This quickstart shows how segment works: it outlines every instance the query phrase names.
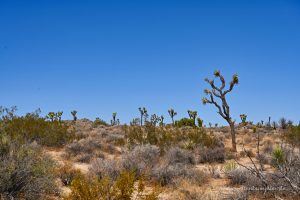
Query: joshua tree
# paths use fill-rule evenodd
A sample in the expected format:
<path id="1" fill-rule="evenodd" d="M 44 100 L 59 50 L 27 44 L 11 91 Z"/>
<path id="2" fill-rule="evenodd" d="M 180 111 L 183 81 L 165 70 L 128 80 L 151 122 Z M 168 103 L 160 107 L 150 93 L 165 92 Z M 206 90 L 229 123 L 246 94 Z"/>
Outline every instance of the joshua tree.
<path id="1" fill-rule="evenodd" d="M 144 116 L 147 116 L 147 111 L 145 107 L 141 108 L 141 106 L 139 109 L 141 117 L 140 119 L 140 123 L 141 127 L 143 124 L 143 120 Z"/>
<path id="2" fill-rule="evenodd" d="M 175 109 L 169 109 L 168 112 L 172 120 L 172 124 L 174 125 L 174 116 L 178 115 L 176 114 L 178 113 L 173 110 Z"/>
<path id="3" fill-rule="evenodd" d="M 276 121 L 273 121 L 272 125 L 274 130 L 277 130 L 275 129 L 279 126 L 278 125 Z"/>
<path id="4" fill-rule="evenodd" d="M 155 114 L 151 115 L 150 119 L 150 123 L 155 126 L 156 126 L 157 123 L 161 122 L 161 118 Z"/>
<path id="5" fill-rule="evenodd" d="M 198 123 L 198 127 L 203 127 L 203 120 L 202 119 L 198 117 L 197 119 Z"/>
<path id="6" fill-rule="evenodd" d="M 213 104 L 218 109 L 218 113 L 220 114 L 222 118 L 226 120 L 229 125 L 231 130 L 232 146 L 232 150 L 236 152 L 236 140 L 235 123 L 230 114 L 230 108 L 228 104 L 226 99 L 226 95 L 232 91 L 235 85 L 239 84 L 239 79 L 237 74 L 233 74 L 232 80 L 228 89 L 226 91 L 225 88 L 226 85 L 224 77 L 221 75 L 220 71 L 216 70 L 214 73 L 215 77 L 219 78 L 222 84 L 220 87 L 217 87 L 214 82 L 214 80 L 210 80 L 206 78 L 205 81 L 210 85 L 212 89 L 211 90 L 205 89 L 204 91 L 206 95 L 209 95 L 209 98 L 206 98 L 206 97 L 202 99 L 203 104 Z M 220 105 L 216 100 L 216 98 L 220 99 L 221 103 Z"/>
<path id="7" fill-rule="evenodd" d="M 50 122 L 53 122 L 56 116 L 56 113 L 54 112 L 49 112 L 47 116 L 45 117 L 48 118 L 52 121 Z"/>
<path id="8" fill-rule="evenodd" d="M 289 128 L 293 127 L 293 121 L 289 120 L 288 121 L 287 123 Z"/>
<path id="9" fill-rule="evenodd" d="M 240 117 L 243 125 L 246 125 L 247 117 L 247 115 L 245 114 L 241 114 Z"/>
<path id="10" fill-rule="evenodd" d="M 197 111 L 193 111 L 189 110 L 187 111 L 190 118 L 191 119 L 193 119 L 195 125 L 196 123 Z"/>
<path id="11" fill-rule="evenodd" d="M 164 126 L 164 117 L 165 116 L 161 115 L 160 120 L 160 125 L 163 126 Z"/>
<path id="12" fill-rule="evenodd" d="M 56 113 L 56 117 L 58 118 L 59 122 L 61 122 L 61 118 L 63 114 L 63 113 L 64 112 L 60 111 Z"/>
<path id="13" fill-rule="evenodd" d="M 111 125 L 116 125 L 117 124 L 117 120 L 116 119 L 117 113 L 115 112 L 112 113 L 112 117 L 113 119 L 111 121 Z"/>
<path id="14" fill-rule="evenodd" d="M 285 129 L 289 128 L 288 127 L 288 123 L 286 119 L 287 118 L 282 118 L 279 120 L 279 124 L 280 128 Z"/>
<path id="15" fill-rule="evenodd" d="M 73 120 L 76 121 L 77 119 L 77 112 L 78 111 L 74 110 L 72 111 L 71 112 L 72 117 L 73 115 Z"/>
<path id="16" fill-rule="evenodd" d="M 269 117 L 268 120 L 267 127 L 271 127 L 271 117 Z"/>

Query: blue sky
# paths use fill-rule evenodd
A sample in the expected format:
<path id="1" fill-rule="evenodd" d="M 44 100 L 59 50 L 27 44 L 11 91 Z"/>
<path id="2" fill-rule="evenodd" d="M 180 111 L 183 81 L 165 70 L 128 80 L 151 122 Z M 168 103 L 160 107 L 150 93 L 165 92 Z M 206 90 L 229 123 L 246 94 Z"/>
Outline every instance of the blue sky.
<path id="1" fill-rule="evenodd" d="M 93 118 L 98 117 L 110 121 L 112 112 L 117 112 L 121 122 L 128 122 L 133 118 L 139 116 L 138 107 L 143 106 L 147 107 L 150 114 L 155 113 L 167 116 L 167 110 L 172 107 L 178 112 L 177 118 L 186 117 L 188 109 L 197 110 L 200 116 L 206 122 L 225 124 L 213 106 L 202 106 L 203 89 L 208 86 L 204 81 L 205 77 L 213 78 L 212 74 L 215 69 L 220 69 L 226 78 L 230 79 L 233 73 L 239 73 L 240 83 L 229 97 L 233 118 L 239 119 L 239 114 L 246 113 L 252 121 L 266 120 L 270 115 L 274 120 L 284 116 L 295 122 L 299 122 L 300 50 L 300 2 L 295 0 L 249 1 L 204 1 L 180 0 L 166 1 L 162 0 L 142 1 L 117 1 L 63 0 L 27 1 L 0 0 L 0 63 L 1 75 L 0 82 L 2 94 L 0 100 L 0 105 L 5 106 L 17 105 L 19 115 L 40 108 L 44 113 L 63 110 L 65 119 L 71 118 L 69 112 L 74 109 L 78 110 L 79 117 Z"/>

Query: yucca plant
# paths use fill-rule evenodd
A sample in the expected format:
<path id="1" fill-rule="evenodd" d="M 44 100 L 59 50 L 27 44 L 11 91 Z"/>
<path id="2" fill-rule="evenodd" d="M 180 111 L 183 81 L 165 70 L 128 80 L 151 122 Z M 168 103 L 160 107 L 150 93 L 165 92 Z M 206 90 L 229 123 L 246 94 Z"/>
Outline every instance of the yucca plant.
<path id="1" fill-rule="evenodd" d="M 177 111 L 176 113 L 175 110 L 171 108 L 171 109 L 168 110 L 168 112 L 172 120 L 172 124 L 174 125 L 174 115 L 175 117 L 177 115 Z"/>
<path id="2" fill-rule="evenodd" d="M 278 166 L 279 165 L 280 165 L 284 163 L 284 156 L 285 158 L 283 150 L 280 148 L 278 147 L 274 149 L 272 154 L 273 158 Z"/>
<path id="3" fill-rule="evenodd" d="M 214 73 L 215 78 L 219 78 L 222 84 L 220 87 L 216 86 L 214 80 L 210 80 L 207 78 L 204 80 L 211 86 L 211 90 L 207 89 L 204 90 L 204 93 L 210 97 L 208 98 L 204 97 L 202 100 L 203 105 L 210 104 L 211 104 L 215 106 L 218 110 L 218 112 L 222 118 L 226 120 L 229 125 L 231 130 L 232 146 L 232 150 L 236 152 L 237 151 L 236 144 L 236 139 L 235 122 L 232 118 L 230 114 L 230 108 L 228 104 L 226 99 L 226 95 L 232 91 L 235 86 L 239 83 L 239 79 L 237 74 L 234 74 L 231 81 L 228 89 L 227 90 L 225 89 L 226 85 L 224 77 L 223 77 L 218 69 Z M 221 104 L 216 101 L 218 98 L 221 102 Z"/>

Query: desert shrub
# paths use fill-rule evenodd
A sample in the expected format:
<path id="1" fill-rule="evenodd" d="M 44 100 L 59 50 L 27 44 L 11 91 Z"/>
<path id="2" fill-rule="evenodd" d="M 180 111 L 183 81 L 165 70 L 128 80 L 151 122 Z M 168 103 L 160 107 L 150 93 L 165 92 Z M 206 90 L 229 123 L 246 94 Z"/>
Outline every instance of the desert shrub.
<path id="1" fill-rule="evenodd" d="M 141 145 L 137 146 L 133 149 L 125 154 L 122 159 L 122 167 L 126 170 L 131 170 L 135 171 L 136 175 L 138 176 L 142 174 L 147 173 L 158 161 L 160 153 L 159 148 L 156 146 L 147 144 L 145 145 Z"/>
<path id="2" fill-rule="evenodd" d="M 190 149 L 194 149 L 194 148 L 199 145 L 206 146 L 210 146 L 208 147 L 219 145 L 220 142 L 216 138 L 211 136 L 206 133 L 205 129 L 201 128 L 193 128 L 187 127 L 183 128 L 173 127 L 156 127 L 148 123 L 144 127 L 136 126 L 124 126 L 125 135 L 128 142 L 129 148 L 131 148 L 137 145 L 149 144 L 158 146 L 161 152 L 163 152 L 171 146 L 175 145 Z"/>
<path id="3" fill-rule="evenodd" d="M 114 180 L 120 175 L 120 167 L 116 161 L 112 160 L 107 160 L 99 158 L 97 159 L 96 159 L 91 163 L 91 167 L 90 170 L 93 174 L 97 175 L 100 179 L 105 177 L 109 177 Z"/>
<path id="4" fill-rule="evenodd" d="M 131 146 L 133 146 L 137 144 L 142 144 L 146 143 L 145 138 L 145 134 L 142 127 L 140 126 L 129 126 L 125 125 L 123 128 L 126 136 L 127 141 L 128 139 L 128 144 Z"/>
<path id="5" fill-rule="evenodd" d="M 273 151 L 273 146 L 272 141 L 268 140 L 267 140 L 264 145 L 262 149 L 262 150 L 264 154 L 271 154 Z"/>
<path id="6" fill-rule="evenodd" d="M 126 200 L 130 200 L 132 194 L 134 190 L 134 174 L 130 172 L 122 172 L 115 182 L 111 182 L 111 180 L 107 177 L 100 179 L 96 177 L 90 177 L 88 178 L 81 175 L 76 177 L 72 182 L 71 187 L 72 191 L 68 198 L 69 199 L 87 199 L 91 200 L 106 199 Z"/>
<path id="7" fill-rule="evenodd" d="M 224 165 L 223 169 L 224 167 L 224 172 L 227 173 L 236 169 L 237 169 L 237 163 L 234 161 L 227 161 Z"/>
<path id="8" fill-rule="evenodd" d="M 225 158 L 225 151 L 224 147 L 215 147 L 211 148 L 205 147 L 200 147 L 197 149 L 197 153 L 199 157 L 198 162 L 201 163 L 208 163 L 217 162 L 221 163 L 224 162 Z"/>
<path id="9" fill-rule="evenodd" d="M 192 169 L 189 167 L 185 165 L 180 164 L 177 164 L 173 165 L 158 165 L 153 169 L 152 174 L 152 179 L 158 183 L 162 186 L 164 186 L 175 183 L 174 181 L 182 178 L 187 179 L 198 185 L 200 185 L 206 182 L 208 176 L 204 173 L 204 172 Z"/>
<path id="10" fill-rule="evenodd" d="M 244 143 L 246 144 L 250 144 L 252 141 L 252 137 L 248 135 L 244 137 Z"/>
<path id="11" fill-rule="evenodd" d="M 236 190 L 234 190 L 228 194 L 222 196 L 224 197 L 221 199 L 236 200 L 248 200 L 249 198 L 249 192 L 246 190 L 234 189 Z"/>
<path id="12" fill-rule="evenodd" d="M 74 161 L 77 162 L 84 163 L 88 163 L 93 159 L 95 155 L 84 153 L 80 153 L 82 154 L 79 154 L 74 157 Z M 96 156 L 101 158 L 102 156 L 104 159 L 104 155 L 102 153 L 101 155 L 98 155 Z"/>
<path id="13" fill-rule="evenodd" d="M 288 123 L 286 119 L 285 118 L 281 118 L 278 123 L 281 129 L 287 129 L 288 127 Z"/>
<path id="14" fill-rule="evenodd" d="M 170 165 L 179 164 L 177 163 L 186 164 L 195 164 L 195 160 L 193 155 L 190 151 L 182 149 L 178 147 L 171 147 L 166 153 L 164 157 L 165 162 Z"/>
<path id="15" fill-rule="evenodd" d="M 210 177 L 213 177 L 211 178 L 217 179 L 221 177 L 220 173 L 219 172 L 218 167 L 214 164 L 209 164 L 207 167 Z"/>
<path id="16" fill-rule="evenodd" d="M 101 119 L 97 117 L 93 123 L 93 127 L 104 126 L 108 126 L 108 123 Z"/>
<path id="17" fill-rule="evenodd" d="M 0 124 L 2 131 L 12 138 L 13 140 L 17 140 L 23 143 L 29 143 L 35 141 L 42 145 L 51 146 L 62 146 L 75 137 L 72 132 L 68 131 L 68 126 L 64 122 L 56 121 L 48 121 L 44 118 L 39 117 L 37 114 L 29 114 L 19 117 L 15 116 L 11 118 L 7 118 L 0 120 Z"/>
<path id="18" fill-rule="evenodd" d="M 187 145 L 185 146 L 190 149 L 194 149 L 196 147 L 200 145 L 208 147 L 222 146 L 222 145 L 221 141 L 217 140 L 216 138 L 211 136 L 206 133 L 205 129 L 201 128 L 193 128 L 191 129 L 187 129 L 183 130 L 183 141 L 186 141 Z"/>
<path id="19" fill-rule="evenodd" d="M 109 177 L 105 177 L 101 179 L 94 176 L 86 177 L 82 175 L 76 177 L 73 181 L 71 185 L 71 189 L 72 191 L 70 195 L 66 199 L 72 200 L 76 200 L 80 199 L 87 200 L 111 199 L 118 200 L 130 200 L 133 198 L 133 194 L 135 190 L 134 186 L 135 180 L 135 174 L 131 172 L 124 171 L 120 173 L 120 174 L 114 182 Z M 146 195 L 144 195 L 139 199 L 144 200 L 157 200 L 158 193 L 156 191 Z M 145 189 L 143 181 L 139 181 L 137 190 L 138 194 L 143 193 Z"/>
<path id="20" fill-rule="evenodd" d="M 228 160 L 238 159 L 238 154 L 236 152 L 232 152 L 231 149 L 227 150 L 226 148 L 225 150 L 225 159 Z"/>
<path id="21" fill-rule="evenodd" d="M 249 172 L 243 169 L 240 169 L 236 168 L 231 170 L 227 172 L 226 173 L 227 176 L 230 180 L 230 184 L 233 185 L 241 185 L 245 183 L 246 183 L 248 176 Z"/>
<path id="22" fill-rule="evenodd" d="M 90 137 L 86 137 L 88 138 L 84 138 L 78 141 L 76 140 L 69 144 L 65 146 L 65 151 L 66 155 L 68 158 L 73 157 L 75 157 L 75 160 L 79 162 L 88 162 L 94 157 L 104 157 L 103 153 L 100 151 L 103 150 L 105 145 L 102 144 L 98 139 Z"/>
<path id="23" fill-rule="evenodd" d="M 192 119 L 187 118 L 183 118 L 177 121 L 175 121 L 175 126 L 180 127 L 186 127 L 190 126 L 191 127 L 195 127 L 196 125 L 195 126 L 195 121 Z"/>
<path id="24" fill-rule="evenodd" d="M 245 157 L 246 155 L 245 151 L 242 151 L 239 153 L 240 157 Z"/>
<path id="25" fill-rule="evenodd" d="M 108 134 L 106 138 L 105 137 L 105 142 L 108 143 L 116 145 L 123 145 L 125 144 L 125 140 L 123 135 L 117 134 L 111 133 L 113 134 Z"/>
<path id="26" fill-rule="evenodd" d="M 255 157 L 255 153 L 250 149 L 248 150 L 244 150 L 246 154 L 247 157 Z"/>
<path id="27" fill-rule="evenodd" d="M 257 154 L 256 159 L 262 164 L 269 164 L 269 160 L 267 156 L 263 154 Z"/>
<path id="28" fill-rule="evenodd" d="M 74 179 L 74 178 L 80 174 L 80 170 L 75 169 L 70 165 L 72 164 L 67 163 L 65 164 L 61 167 L 58 169 L 58 173 L 59 177 L 64 185 L 67 186 L 69 186 Z"/>
<path id="29" fill-rule="evenodd" d="M 54 164 L 49 158 L 44 155 L 38 145 L 30 145 L 26 144 L 20 145 L 15 142 L 11 140 L 5 140 L 10 142 L 7 144 L 3 144 L 1 139 L 1 144 L 0 146 L 4 145 L 6 149 L 5 151 L 1 150 L 0 155 L 0 197 L 7 199 L 49 199 L 49 195 L 55 195 L 57 191 L 55 181 Z"/>
<path id="30" fill-rule="evenodd" d="M 278 147 L 274 149 L 272 155 L 272 162 L 274 165 L 278 165 L 279 163 L 279 165 L 284 163 L 285 159 L 284 151 L 280 148 Z"/>
<path id="31" fill-rule="evenodd" d="M 291 127 L 289 131 L 285 134 L 285 138 L 287 142 L 295 146 L 298 146 L 299 148 L 300 144 L 300 125 L 292 127 Z"/>

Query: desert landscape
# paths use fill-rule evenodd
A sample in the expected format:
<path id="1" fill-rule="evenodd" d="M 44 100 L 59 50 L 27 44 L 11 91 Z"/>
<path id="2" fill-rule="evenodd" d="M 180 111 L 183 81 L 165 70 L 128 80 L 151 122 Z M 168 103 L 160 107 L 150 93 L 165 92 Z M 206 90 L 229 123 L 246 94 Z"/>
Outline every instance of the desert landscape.
<path id="1" fill-rule="evenodd" d="M 167 110 L 172 123 L 164 123 L 165 117 L 154 114 L 149 115 L 145 106 L 138 109 L 140 117 L 134 119 L 128 124 L 121 124 L 116 112 L 112 113 L 110 124 L 99 118 L 93 121 L 86 119 L 77 119 L 77 111 L 70 111 L 74 120 L 62 120 L 63 112 L 50 112 L 44 117 L 40 116 L 40 110 L 21 116 L 15 115 L 16 107 L 8 108 L 1 108 L 1 118 L 0 122 L 1 142 L 0 194 L 2 199 L 80 199 L 84 200 L 109 199 L 181 200 L 202 199 L 299 199 L 300 189 L 300 176 L 299 172 L 300 162 L 299 154 L 300 136 L 300 125 L 294 125 L 292 121 L 282 118 L 278 121 L 272 121 L 270 116 L 266 122 L 262 121 L 256 123 L 247 120 L 247 114 L 240 114 L 240 122 L 233 121 L 230 114 L 230 108 L 226 100 L 226 95 L 230 93 L 239 82 L 238 75 L 234 74 L 227 90 L 225 79 L 217 69 L 213 75 L 220 80 L 221 86 L 217 86 L 213 80 L 205 79 L 211 89 L 205 89 L 204 93 L 208 96 L 203 98 L 203 104 L 211 104 L 217 108 L 219 115 L 228 121 L 229 126 L 220 126 L 211 124 L 207 127 L 203 124 L 203 120 L 197 116 L 197 111 L 188 110 L 186 118 L 176 119 L 177 112 L 173 109 Z M 217 98 L 221 99 L 218 104 Z"/>
<path id="2" fill-rule="evenodd" d="M 300 0 L 260 0 L 256 1 L 224 0 L 28 0 L 0 0 L 0 84 L 1 88 L 0 109 L 0 200 L 300 200 L 300 93 L 297 89 L 300 85 Z"/>

